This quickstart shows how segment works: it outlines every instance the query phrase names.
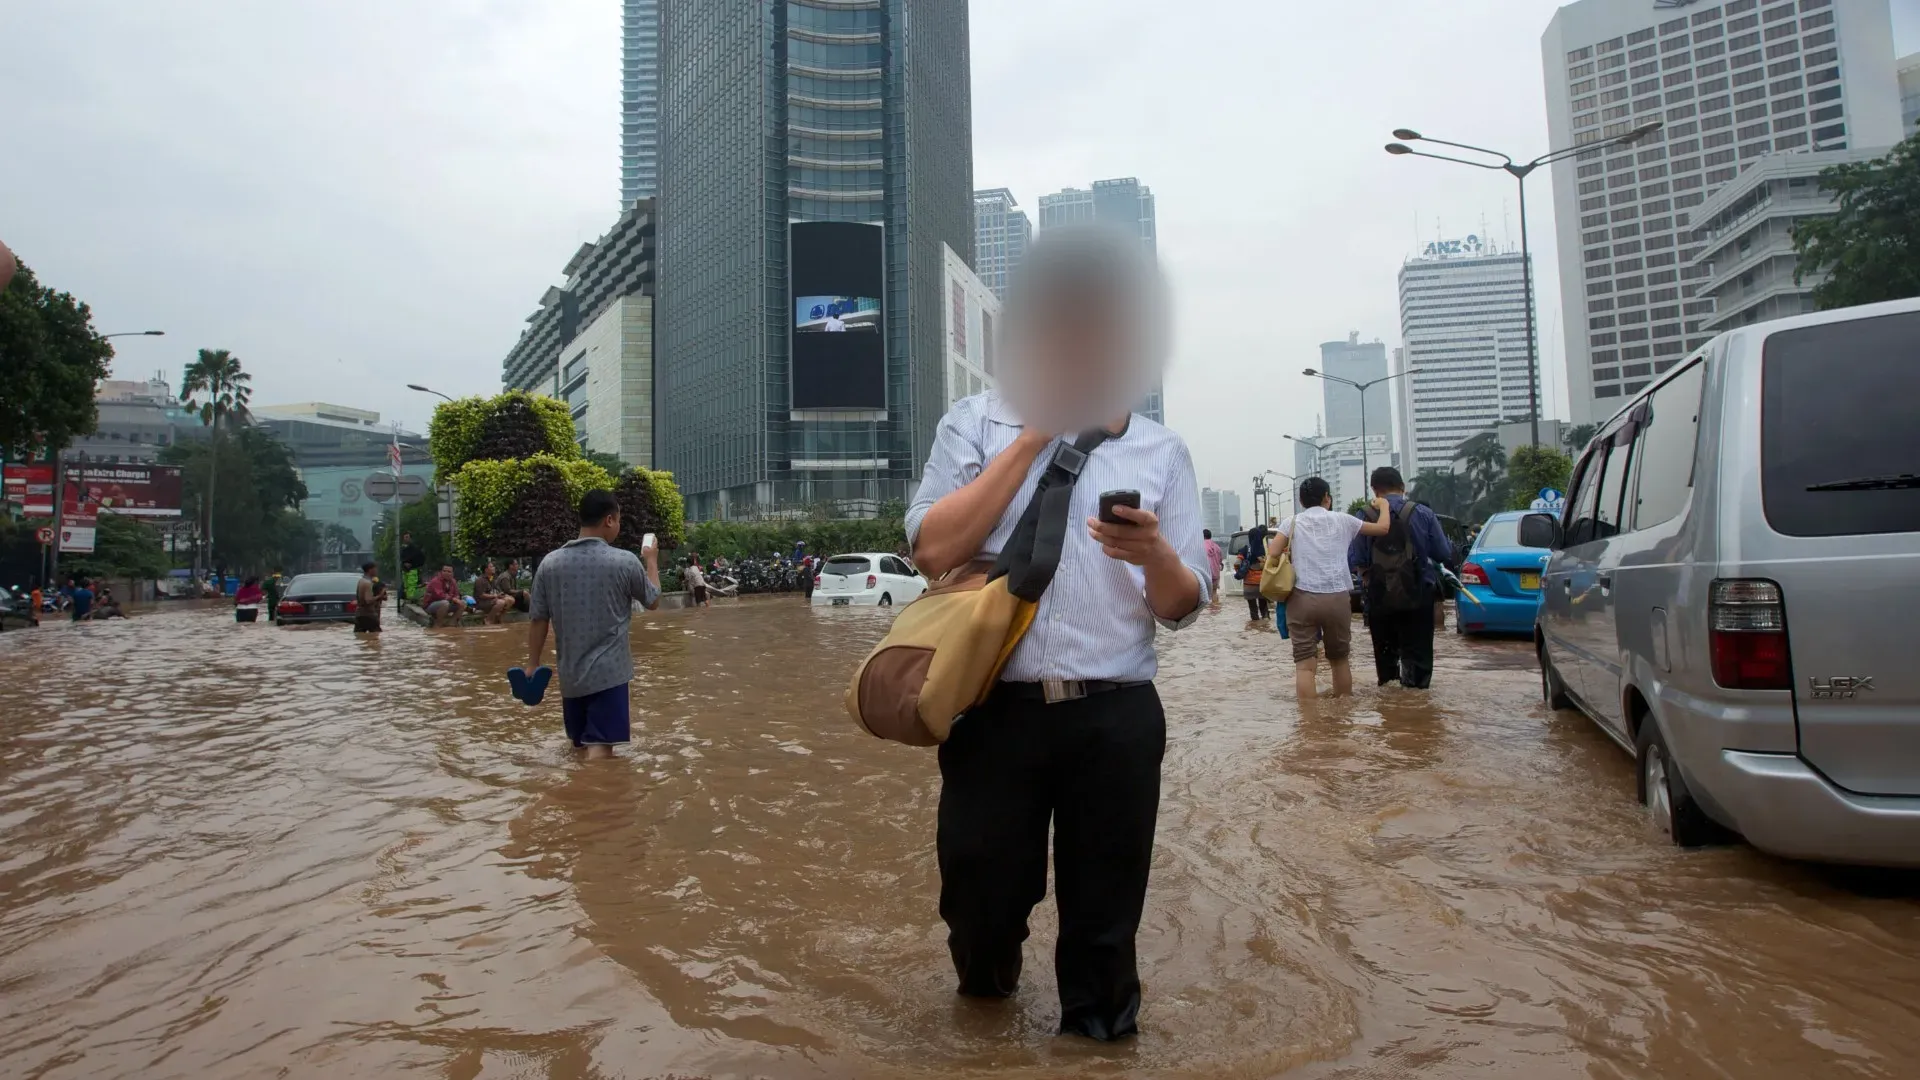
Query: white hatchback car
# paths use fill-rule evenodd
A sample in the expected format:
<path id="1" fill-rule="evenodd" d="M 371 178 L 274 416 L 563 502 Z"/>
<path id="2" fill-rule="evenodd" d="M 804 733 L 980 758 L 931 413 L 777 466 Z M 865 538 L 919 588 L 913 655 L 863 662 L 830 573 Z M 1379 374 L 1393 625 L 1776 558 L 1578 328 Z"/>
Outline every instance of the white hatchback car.
<path id="1" fill-rule="evenodd" d="M 880 553 L 839 554 L 826 560 L 816 575 L 811 602 L 813 606 L 876 606 L 887 607 L 912 602 L 928 588 L 928 582 L 908 560 L 895 555 Z"/>

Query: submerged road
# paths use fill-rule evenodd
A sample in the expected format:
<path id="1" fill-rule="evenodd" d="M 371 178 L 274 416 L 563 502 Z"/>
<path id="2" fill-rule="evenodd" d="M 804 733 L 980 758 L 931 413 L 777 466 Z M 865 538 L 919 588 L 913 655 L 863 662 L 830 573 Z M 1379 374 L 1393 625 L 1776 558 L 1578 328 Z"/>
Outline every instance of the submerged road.
<path id="1" fill-rule="evenodd" d="M 1351 700 L 1297 707 L 1283 642 L 1226 610 L 1163 642 L 1162 692 L 1171 714 L 1155 869 L 1140 945 L 1146 993 L 1141 1039 L 1114 1048 L 1055 1038 L 1051 906 L 1037 911 L 1023 994 L 997 1006 L 956 1002 L 935 903 L 933 755 L 857 734 L 839 705 L 849 667 L 885 630 L 884 612 L 808 609 L 796 599 L 745 602 L 636 619 L 636 742 L 620 762 L 579 764 L 561 742 L 557 699 L 531 710 L 510 699 L 500 673 L 525 655 L 521 628 L 431 631 L 392 624 L 382 640 L 355 639 L 343 629 L 237 626 L 223 610 L 165 609 L 122 622 L 0 635 L 0 1002 L 0 1075 L 11 1077 L 669 1077 L 1722 1078 L 1913 1077 L 1920 1061 L 1920 877 L 1796 866 L 1738 847 L 1683 853 L 1655 835 L 1634 799 L 1632 763 L 1577 714 L 1544 711 L 1527 643 L 1442 640 L 1433 692 L 1363 690 Z"/>

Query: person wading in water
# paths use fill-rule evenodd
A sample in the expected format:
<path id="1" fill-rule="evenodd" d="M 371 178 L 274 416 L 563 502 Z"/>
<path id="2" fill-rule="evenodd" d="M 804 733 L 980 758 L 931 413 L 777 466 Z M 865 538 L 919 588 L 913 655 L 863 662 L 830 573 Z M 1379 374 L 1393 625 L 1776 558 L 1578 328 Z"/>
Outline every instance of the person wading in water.
<path id="1" fill-rule="evenodd" d="M 1135 237 L 1093 226 L 1064 226 L 1045 234 L 1028 254 L 1005 318 L 1010 362 L 1020 366 L 1006 398 L 997 390 L 960 400 L 942 419 L 906 526 L 914 563 L 932 577 L 997 553 L 1009 541 L 1042 473 L 1062 470 L 1079 456 L 1055 434 L 1096 426 L 1105 436 L 1079 464 L 1059 568 L 987 702 L 959 718 L 938 751 L 942 782 L 938 814 L 939 903 L 962 996 L 999 999 L 1017 991 L 1030 912 L 1046 893 L 1050 825 L 1060 932 L 1055 955 L 1063 1032 L 1107 1041 L 1134 1035 L 1142 996 L 1135 949 L 1151 861 L 1167 720 L 1154 686 L 1156 629 L 1190 625 L 1207 599 L 1211 568 L 1202 546 L 1202 519 L 1194 468 L 1183 439 L 1151 420 L 1127 412 L 1164 358 L 1167 298 L 1157 270 Z M 1103 490 L 1137 492 L 1140 509 L 1117 506 L 1111 524 L 1097 518 Z"/>

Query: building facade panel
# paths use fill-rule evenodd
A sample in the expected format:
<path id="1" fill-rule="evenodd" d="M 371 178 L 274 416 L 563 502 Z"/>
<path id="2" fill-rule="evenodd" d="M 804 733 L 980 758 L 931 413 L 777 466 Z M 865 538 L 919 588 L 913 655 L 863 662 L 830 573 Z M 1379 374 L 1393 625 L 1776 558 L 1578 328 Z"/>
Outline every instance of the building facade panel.
<path id="1" fill-rule="evenodd" d="M 1625 400 L 1708 338 L 1712 301 L 1699 294 L 1699 248 L 1691 236 L 1700 205 L 1765 155 L 1891 144 L 1899 140 L 1901 119 L 1888 0 L 1733 0 L 1656 5 L 1640 0 L 1582 0 L 1558 10 L 1542 39 L 1550 139 L 1554 148 L 1596 144 L 1595 149 L 1552 165 L 1570 403 L 1575 423 L 1604 420 Z M 1664 127 L 1628 148 L 1606 142 L 1657 119 Z"/>

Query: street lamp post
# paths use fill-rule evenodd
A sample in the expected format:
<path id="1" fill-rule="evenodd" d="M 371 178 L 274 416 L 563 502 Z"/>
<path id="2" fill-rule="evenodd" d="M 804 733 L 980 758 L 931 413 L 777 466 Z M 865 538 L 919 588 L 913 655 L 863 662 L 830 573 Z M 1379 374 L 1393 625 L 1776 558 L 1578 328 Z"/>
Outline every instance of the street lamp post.
<path id="1" fill-rule="evenodd" d="M 1281 438 L 1309 447 L 1314 453 L 1314 466 L 1316 470 L 1323 471 L 1323 457 L 1330 448 L 1352 441 L 1361 440 L 1360 436 L 1349 436 L 1323 442 L 1319 440 L 1299 438 L 1284 433 Z M 1338 468 L 1336 464 L 1334 481 L 1338 481 Z M 1362 482 L 1364 487 L 1367 478 L 1363 477 Z"/>
<path id="2" fill-rule="evenodd" d="M 1522 236 L 1523 277 L 1525 298 L 1530 415 L 1530 442 L 1539 447 L 1538 361 L 1535 328 L 1535 304 L 1526 212 L 1525 179 L 1537 168 L 1578 154 L 1636 143 L 1664 126 L 1663 120 L 1653 120 L 1611 139 L 1552 151 L 1524 164 L 1516 163 L 1508 154 L 1474 146 L 1426 137 L 1411 129 L 1397 129 L 1392 133 L 1397 141 L 1384 147 L 1388 153 L 1398 156 L 1408 155 L 1425 157 L 1509 173 L 1517 180 Z M 1455 148 L 1502 159 L 1500 165 L 1417 150 L 1404 144 L 1422 141 Z"/>
<path id="3" fill-rule="evenodd" d="M 1411 373 L 1413 368 L 1409 367 L 1404 370 L 1376 379 L 1360 382 L 1329 374 L 1320 372 L 1313 368 L 1304 369 L 1303 374 L 1323 380 L 1347 385 L 1356 388 L 1360 395 L 1361 434 L 1363 463 L 1363 484 L 1370 483 L 1370 462 L 1367 435 L 1366 407 L 1365 392 L 1370 388 L 1404 376 Z"/>
<path id="4" fill-rule="evenodd" d="M 424 386 L 417 384 L 406 384 L 406 388 L 415 391 L 428 393 L 441 398 L 452 403 L 455 399 L 448 395 Z"/>
<path id="5" fill-rule="evenodd" d="M 165 332 L 161 330 L 145 330 L 147 331 L 129 332 L 119 332 L 101 335 L 103 340 L 117 337 L 134 336 L 164 336 Z"/>

